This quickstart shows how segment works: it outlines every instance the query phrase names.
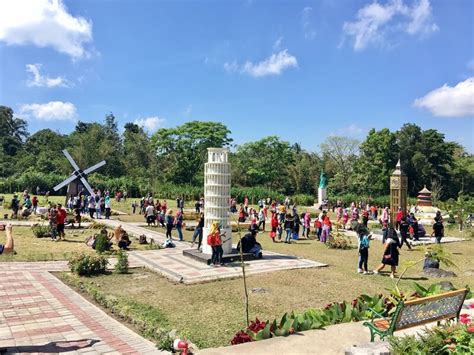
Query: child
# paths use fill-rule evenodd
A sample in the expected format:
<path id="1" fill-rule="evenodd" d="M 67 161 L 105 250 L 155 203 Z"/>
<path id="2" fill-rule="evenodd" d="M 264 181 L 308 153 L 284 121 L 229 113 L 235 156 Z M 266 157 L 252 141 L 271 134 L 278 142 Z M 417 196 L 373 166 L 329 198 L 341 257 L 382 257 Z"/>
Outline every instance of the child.
<path id="1" fill-rule="evenodd" d="M 321 237 L 322 229 L 322 222 L 323 214 L 321 213 L 316 219 L 314 223 L 314 226 L 316 234 L 317 240 L 319 241 Z"/>
<path id="2" fill-rule="evenodd" d="M 224 265 L 222 259 L 223 254 L 222 243 L 221 237 L 226 235 L 226 232 L 220 233 L 219 224 L 215 221 L 211 226 L 209 234 L 207 238 L 208 245 L 212 247 L 211 267 L 220 265 L 222 266 Z"/>
<path id="3" fill-rule="evenodd" d="M 365 233 L 360 233 L 359 236 L 358 240 L 359 248 L 358 247 L 359 254 L 358 273 L 368 274 L 368 258 L 369 254 L 368 253 L 370 241 L 370 237 Z"/>
<path id="4" fill-rule="evenodd" d="M 331 222 L 328 216 L 324 214 L 322 226 L 322 231 L 320 239 L 321 242 L 326 243 L 327 239 L 329 236 L 331 228 Z"/>

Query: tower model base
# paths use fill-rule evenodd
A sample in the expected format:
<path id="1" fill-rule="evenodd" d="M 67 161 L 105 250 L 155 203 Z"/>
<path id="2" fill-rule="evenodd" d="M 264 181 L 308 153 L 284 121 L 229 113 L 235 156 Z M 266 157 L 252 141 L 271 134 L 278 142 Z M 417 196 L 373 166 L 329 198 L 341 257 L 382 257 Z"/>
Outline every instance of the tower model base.
<path id="1" fill-rule="evenodd" d="M 202 252 L 196 249 L 187 249 L 183 251 L 183 255 L 191 258 L 197 261 L 210 265 L 211 261 L 211 255 Z M 237 249 L 232 249 L 232 252 L 228 254 L 223 254 L 223 263 L 240 262 L 241 258 L 240 253 Z M 243 255 L 244 261 L 253 260 L 258 259 L 251 253 L 244 253 Z"/>

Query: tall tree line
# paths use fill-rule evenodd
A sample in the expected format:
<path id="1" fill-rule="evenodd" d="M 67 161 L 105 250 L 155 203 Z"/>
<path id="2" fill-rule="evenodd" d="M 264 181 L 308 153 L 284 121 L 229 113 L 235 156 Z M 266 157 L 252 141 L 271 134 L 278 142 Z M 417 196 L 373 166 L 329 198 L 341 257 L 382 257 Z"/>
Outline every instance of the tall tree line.
<path id="1" fill-rule="evenodd" d="M 206 152 L 208 147 L 227 147 L 231 149 L 232 179 L 234 185 L 246 187 L 262 186 L 286 194 L 317 194 L 320 173 L 323 169 L 328 177 L 330 194 L 335 195 L 351 193 L 363 196 L 377 196 L 389 194 L 389 177 L 399 158 L 409 181 L 409 195 L 414 196 L 425 185 L 436 193 L 438 198 L 456 197 L 460 190 L 469 193 L 474 191 L 474 155 L 467 153 L 458 143 L 446 141 L 444 134 L 433 129 L 423 130 L 418 125 L 406 123 L 397 131 L 371 129 L 363 142 L 345 137 L 330 136 L 321 144 L 318 153 L 305 150 L 297 143 L 291 143 L 275 136 L 264 137 L 260 140 L 232 146 L 231 132 L 223 123 L 194 121 L 172 128 L 162 128 L 149 135 L 143 128 L 133 123 L 126 123 L 121 132 L 113 113 L 107 114 L 101 123 L 78 122 L 71 134 L 61 134 L 49 129 L 42 129 L 30 135 L 27 129 L 27 122 L 15 116 L 11 108 L 0 105 L 0 180 L 7 178 L 19 178 L 29 173 L 64 176 L 71 174 L 69 162 L 63 157 L 61 150 L 66 148 L 81 167 L 86 168 L 103 159 L 108 163 L 97 175 L 102 179 L 124 178 L 143 181 L 151 187 L 160 183 L 170 183 L 180 185 L 202 186 Z"/>

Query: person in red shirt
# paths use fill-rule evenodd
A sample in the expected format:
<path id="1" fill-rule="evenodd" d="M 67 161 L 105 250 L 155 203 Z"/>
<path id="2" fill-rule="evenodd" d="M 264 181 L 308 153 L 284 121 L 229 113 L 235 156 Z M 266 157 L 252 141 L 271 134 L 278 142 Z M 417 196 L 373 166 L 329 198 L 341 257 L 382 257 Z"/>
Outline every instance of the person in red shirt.
<path id="1" fill-rule="evenodd" d="M 399 230 L 401 221 L 403 216 L 403 212 L 401 208 L 399 207 L 396 214 L 396 225 L 395 229 L 398 230 Z"/>
<path id="2" fill-rule="evenodd" d="M 58 231 L 59 240 L 65 240 L 65 222 L 67 214 L 65 209 L 63 209 L 61 204 L 58 204 L 57 209 L 57 233 Z"/>
<path id="3" fill-rule="evenodd" d="M 34 196 L 32 200 L 33 213 L 36 214 L 38 205 L 38 200 L 37 196 Z"/>
<path id="4" fill-rule="evenodd" d="M 214 266 L 223 265 L 222 257 L 223 253 L 222 242 L 221 237 L 225 236 L 227 232 L 220 233 L 219 223 L 215 222 L 211 226 L 209 234 L 207 238 L 208 245 L 212 247 L 211 267 Z"/>
<path id="5" fill-rule="evenodd" d="M 275 240 L 277 229 L 279 224 L 278 220 L 277 215 L 276 213 L 272 213 L 271 222 L 271 227 L 270 238 L 271 238 L 274 243 L 275 241 Z"/>

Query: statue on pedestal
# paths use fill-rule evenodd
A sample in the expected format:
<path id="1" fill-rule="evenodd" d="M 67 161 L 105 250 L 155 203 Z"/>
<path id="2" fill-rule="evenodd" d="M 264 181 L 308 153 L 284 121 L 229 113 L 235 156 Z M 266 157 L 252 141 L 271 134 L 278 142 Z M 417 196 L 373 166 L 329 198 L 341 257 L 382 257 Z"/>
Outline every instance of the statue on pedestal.
<path id="1" fill-rule="evenodd" d="M 320 174 L 320 181 L 318 191 L 318 204 L 320 207 L 326 204 L 327 202 L 327 178 L 323 170 L 322 170 Z"/>
<path id="2" fill-rule="evenodd" d="M 320 181 L 319 188 L 324 189 L 328 188 L 327 187 L 327 178 L 323 170 L 322 170 L 320 174 Z"/>

